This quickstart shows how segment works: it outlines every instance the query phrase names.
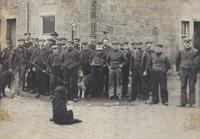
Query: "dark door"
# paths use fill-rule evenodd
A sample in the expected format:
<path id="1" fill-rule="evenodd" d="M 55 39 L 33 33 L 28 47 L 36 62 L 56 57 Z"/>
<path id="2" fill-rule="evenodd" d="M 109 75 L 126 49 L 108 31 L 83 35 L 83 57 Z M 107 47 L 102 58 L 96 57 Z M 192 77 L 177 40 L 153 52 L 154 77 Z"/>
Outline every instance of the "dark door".
<path id="1" fill-rule="evenodd" d="M 7 22 L 7 41 L 8 39 L 11 43 L 11 47 L 13 48 L 16 47 L 16 19 L 8 19 Z"/>
<path id="2" fill-rule="evenodd" d="M 194 47 L 198 49 L 199 51 L 200 49 L 200 22 L 196 22 L 195 20 L 194 25 Z"/>

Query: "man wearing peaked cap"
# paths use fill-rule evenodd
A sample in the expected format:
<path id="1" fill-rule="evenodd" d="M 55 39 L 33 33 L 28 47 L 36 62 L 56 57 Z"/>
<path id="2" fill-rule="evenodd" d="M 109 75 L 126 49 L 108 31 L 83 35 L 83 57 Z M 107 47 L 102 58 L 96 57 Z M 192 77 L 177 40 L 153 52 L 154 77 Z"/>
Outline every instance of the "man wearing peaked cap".
<path id="1" fill-rule="evenodd" d="M 92 52 L 92 50 L 88 48 L 88 42 L 82 42 L 82 48 L 80 52 L 81 58 L 81 68 L 83 72 L 83 76 L 85 77 L 85 92 L 84 97 L 88 97 L 91 96 L 92 92 L 92 85 L 91 74 L 91 70 L 90 59 Z"/>
<path id="2" fill-rule="evenodd" d="M 176 69 L 179 73 L 180 70 L 181 82 L 181 100 L 180 105 L 181 107 L 185 107 L 188 101 L 190 105 L 190 107 L 193 107 L 195 104 L 195 92 L 197 77 L 197 73 L 194 68 L 194 59 L 196 59 L 199 57 L 198 52 L 198 51 L 196 48 L 192 47 L 191 41 L 193 40 L 189 38 L 185 38 L 184 41 L 184 49 L 179 52 L 176 59 Z M 189 86 L 189 100 L 188 100 L 187 93 L 187 86 Z"/>
<path id="3" fill-rule="evenodd" d="M 80 55 L 79 51 L 75 49 L 72 41 L 68 41 L 67 43 L 67 47 L 68 47 L 64 53 L 62 53 L 61 58 L 61 65 L 63 69 L 63 77 L 65 82 L 69 82 L 68 83 L 66 86 L 68 90 L 69 96 L 75 102 L 77 102 L 78 96 L 78 72 L 80 64 Z"/>
<path id="4" fill-rule="evenodd" d="M 163 54 L 162 49 L 163 45 L 159 44 L 156 44 L 155 47 L 155 54 L 154 52 L 151 56 L 150 63 L 151 74 L 152 86 L 152 104 L 156 104 L 159 103 L 159 95 L 160 94 L 161 94 L 161 100 L 163 105 L 168 105 L 168 98 L 167 81 L 167 71 L 170 69 L 170 65 L 169 60 L 167 56 Z M 159 93 L 159 87 L 161 92 Z"/>
<path id="5" fill-rule="evenodd" d="M 24 44 L 26 49 L 27 49 L 31 46 L 33 45 L 33 44 L 30 38 L 31 37 L 31 33 L 26 33 L 24 34 L 25 38 L 25 44 Z"/>
<path id="6" fill-rule="evenodd" d="M 54 90 L 56 87 L 57 86 L 59 85 L 59 80 L 57 79 L 62 77 L 61 70 L 61 65 L 60 58 L 59 47 L 57 45 L 53 45 L 52 48 L 52 53 L 48 56 L 47 61 L 47 71 L 53 75 L 54 76 L 50 76 L 49 89 L 50 92 L 49 92 L 51 96 L 53 96 Z"/>
<path id="7" fill-rule="evenodd" d="M 73 42 L 74 42 L 74 48 L 80 51 L 80 38 L 78 38 L 76 37 Z"/>
<path id="8" fill-rule="evenodd" d="M 50 34 L 50 35 L 54 41 L 53 45 L 57 44 L 56 43 L 56 39 L 59 35 L 56 33 L 58 32 L 54 32 Z"/>
<path id="9" fill-rule="evenodd" d="M 103 52 L 103 49 L 102 42 L 97 42 L 96 50 L 94 51 L 93 52 L 90 58 L 90 63 L 92 67 L 91 76 L 92 74 L 92 84 L 93 82 L 92 90 L 93 94 L 91 95 L 96 97 L 98 96 L 102 96 L 103 94 L 104 77 L 103 74 L 104 74 L 103 67 L 105 66 L 106 62 L 106 55 L 104 50 Z"/>
<path id="10" fill-rule="evenodd" d="M 126 62 L 127 59 L 123 52 L 120 49 L 119 43 L 113 43 L 113 49 L 111 50 L 107 56 L 106 61 L 107 64 L 109 68 L 109 83 L 110 87 L 109 94 L 109 99 L 112 99 L 114 97 L 115 93 L 115 88 L 117 88 L 116 91 L 117 91 L 116 93 L 120 101 L 122 98 L 122 77 L 121 79 L 122 73 L 121 68 L 123 67 Z"/>

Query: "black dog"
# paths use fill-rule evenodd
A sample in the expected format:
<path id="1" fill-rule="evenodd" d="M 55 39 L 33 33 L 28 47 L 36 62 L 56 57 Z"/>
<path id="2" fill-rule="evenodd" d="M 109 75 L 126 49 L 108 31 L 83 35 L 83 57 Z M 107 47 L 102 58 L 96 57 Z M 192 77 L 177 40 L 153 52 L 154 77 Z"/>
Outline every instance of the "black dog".
<path id="1" fill-rule="evenodd" d="M 3 97 L 5 97 L 6 96 L 5 91 L 6 86 L 8 85 L 9 86 L 13 77 L 12 71 L 10 70 L 6 70 L 8 71 L 4 71 L 0 73 L 0 98 Z"/>
<path id="2" fill-rule="evenodd" d="M 73 116 L 73 112 L 74 111 L 70 110 L 68 112 L 66 104 L 67 102 L 67 96 L 65 92 L 65 90 L 66 90 L 64 86 L 57 86 L 55 89 L 55 95 L 52 101 L 53 111 L 53 119 L 50 120 L 55 122 L 54 123 L 62 125 L 68 125 L 76 123 L 80 123 L 81 121 L 82 120 L 74 119 Z"/>

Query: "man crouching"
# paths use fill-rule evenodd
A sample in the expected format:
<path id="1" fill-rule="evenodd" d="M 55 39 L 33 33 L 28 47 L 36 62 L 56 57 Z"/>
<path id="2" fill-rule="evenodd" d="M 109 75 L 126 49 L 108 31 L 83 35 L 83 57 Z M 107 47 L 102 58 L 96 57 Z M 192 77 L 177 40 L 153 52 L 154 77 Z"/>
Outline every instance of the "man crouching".
<path id="1" fill-rule="evenodd" d="M 66 105 L 67 101 L 67 97 L 66 97 L 67 95 L 65 93 L 65 87 L 63 86 L 57 86 L 55 89 L 55 95 L 52 101 L 53 113 L 53 118 L 50 120 L 55 122 L 54 123 L 62 125 L 68 125 L 76 123 L 80 123 L 81 121 L 82 120 L 74 119 L 73 116 L 73 111 L 71 110 L 68 111 Z"/>

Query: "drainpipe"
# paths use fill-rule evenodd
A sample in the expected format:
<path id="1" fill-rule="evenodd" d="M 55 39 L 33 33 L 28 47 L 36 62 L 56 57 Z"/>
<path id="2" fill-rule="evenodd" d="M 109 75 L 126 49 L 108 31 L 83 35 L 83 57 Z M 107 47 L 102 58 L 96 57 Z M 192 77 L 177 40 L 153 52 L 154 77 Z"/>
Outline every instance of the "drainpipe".
<path id="1" fill-rule="evenodd" d="M 29 16 L 30 18 L 29 12 L 29 8 L 30 10 L 29 5 L 29 0 L 27 0 L 27 12 L 26 10 L 27 16 L 27 32 L 29 32 Z"/>
<path id="2" fill-rule="evenodd" d="M 91 27 L 91 31 L 90 35 L 92 35 L 96 36 L 96 29 L 97 31 L 96 27 L 97 29 L 96 16 L 96 6 L 97 0 L 91 0 L 91 5 L 90 9 L 91 7 L 90 12 L 90 17 Z"/>

